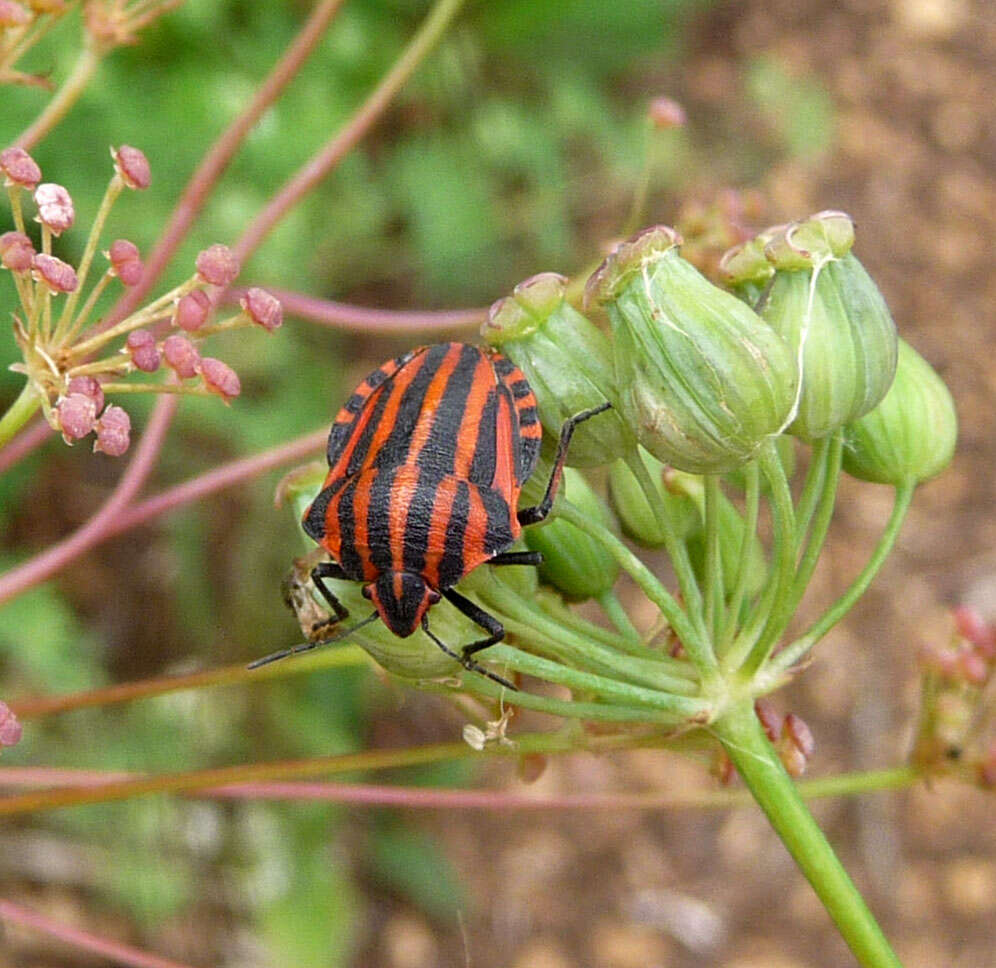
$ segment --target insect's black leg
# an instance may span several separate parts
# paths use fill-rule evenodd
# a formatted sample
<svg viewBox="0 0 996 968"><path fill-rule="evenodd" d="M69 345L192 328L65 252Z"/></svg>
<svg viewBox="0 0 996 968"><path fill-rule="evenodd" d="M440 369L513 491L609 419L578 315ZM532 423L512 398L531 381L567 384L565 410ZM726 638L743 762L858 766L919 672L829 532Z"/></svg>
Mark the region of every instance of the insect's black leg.
<svg viewBox="0 0 996 968"><path fill-rule="evenodd" d="M461 650L462 659L467 659L475 653L482 650L503 640L505 636L504 626L495 618L476 604L452 589L448 589L442 592L443 596L453 604L456 608L490 634L488 638L479 640L465 646Z"/></svg>
<svg viewBox="0 0 996 968"><path fill-rule="evenodd" d="M544 560L542 553L534 551L513 551L501 553L488 560L486 564L500 566L513 565L538 566L542 564Z"/></svg>
<svg viewBox="0 0 996 968"><path fill-rule="evenodd" d="M458 654L439 639L429 628L427 615L422 618L422 628L443 652L457 660L466 669L480 674L513 691L518 691L516 686L502 677L487 670L472 658L474 653L499 642L505 637L505 629L499 621L469 600L453 590L447 590L442 593L452 604L478 625L491 633L487 639L483 639L463 647Z"/></svg>
<svg viewBox="0 0 996 968"><path fill-rule="evenodd" d="M334 562L327 561L318 563L310 574L315 586L332 609L336 616L337 621L342 621L349 617L349 612L332 592L324 583L324 578L343 579L349 578L343 571L340 565Z"/></svg>
<svg viewBox="0 0 996 968"><path fill-rule="evenodd" d="M577 426L592 417L610 408L611 404L607 402L599 406L574 415L565 422L561 430L556 457L544 497L540 503L532 507L521 509L517 512L517 518L520 525L524 526L537 523L546 518L552 508L561 477L571 438Z"/></svg>

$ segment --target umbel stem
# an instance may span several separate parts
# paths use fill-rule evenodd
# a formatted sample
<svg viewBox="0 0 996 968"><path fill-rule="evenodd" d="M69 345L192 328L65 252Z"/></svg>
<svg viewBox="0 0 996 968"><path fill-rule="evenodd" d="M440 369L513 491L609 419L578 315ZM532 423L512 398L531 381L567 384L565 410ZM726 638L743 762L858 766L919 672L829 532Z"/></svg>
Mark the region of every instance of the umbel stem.
<svg viewBox="0 0 996 968"><path fill-rule="evenodd" d="M848 945L864 968L901 968L901 964L864 901L827 841L764 734L750 701L735 706L712 727L748 788L835 922Z"/></svg>

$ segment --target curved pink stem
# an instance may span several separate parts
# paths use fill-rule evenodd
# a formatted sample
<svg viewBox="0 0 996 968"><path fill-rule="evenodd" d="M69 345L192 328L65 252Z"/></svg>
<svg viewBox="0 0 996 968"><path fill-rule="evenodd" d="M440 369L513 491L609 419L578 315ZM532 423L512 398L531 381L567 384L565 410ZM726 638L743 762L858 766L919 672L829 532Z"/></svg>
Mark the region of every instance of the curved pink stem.
<svg viewBox="0 0 996 968"><path fill-rule="evenodd" d="M488 310L484 308L475 308L444 310L392 310L364 307L310 297L301 293L267 287L270 292L280 300L287 314L312 322L344 330L369 334L406 336L447 332L475 328L486 319ZM225 296L225 302L237 303L247 290L243 287L230 290Z"/></svg>
<svg viewBox="0 0 996 968"><path fill-rule="evenodd" d="M243 140L265 111L277 98L310 54L344 0L324 0L318 4L290 47L262 84L249 104L215 142L189 181L162 235L145 262L145 267L140 283L125 292L103 324L108 327L137 309L186 236L215 184L228 165Z"/></svg>
<svg viewBox="0 0 996 968"><path fill-rule="evenodd" d="M36 584L45 580L90 548L102 541L120 513L127 507L144 483L153 466L177 405L178 397L165 395L157 403L132 459L112 494L98 512L72 535L42 552L23 564L10 570L0 577L0 605Z"/></svg>
<svg viewBox="0 0 996 968"><path fill-rule="evenodd" d="M45 420L39 417L21 430L0 452L0 475L27 456L48 439L53 432Z"/></svg>
<svg viewBox="0 0 996 968"><path fill-rule="evenodd" d="M322 448L328 433L327 429L310 433L288 443L253 456L224 465L134 505L130 503L150 470L155 453L142 453L142 447L158 449L177 401L177 397L162 397L143 437L139 450L114 493L96 515L73 535L22 565L0 576L0 605L62 569L82 554L106 540L172 509L251 478L266 471L317 452ZM162 412L167 402L170 406L169 417ZM142 466L136 470L135 465L141 455ZM150 432L155 432L156 440L150 439ZM128 484L127 493L121 490Z"/></svg>
<svg viewBox="0 0 996 968"><path fill-rule="evenodd" d="M437 0L436 4L399 59L344 127L292 176L254 219L232 249L243 264L279 221L309 192L329 174L370 129L441 36L464 0Z"/></svg>
<svg viewBox="0 0 996 968"><path fill-rule="evenodd" d="M190 965L147 953L133 947L97 936L86 931L63 924L7 900L0 898L0 928L4 924L17 925L38 931L60 939L75 948L101 956L116 964L133 968L191 968Z"/></svg>

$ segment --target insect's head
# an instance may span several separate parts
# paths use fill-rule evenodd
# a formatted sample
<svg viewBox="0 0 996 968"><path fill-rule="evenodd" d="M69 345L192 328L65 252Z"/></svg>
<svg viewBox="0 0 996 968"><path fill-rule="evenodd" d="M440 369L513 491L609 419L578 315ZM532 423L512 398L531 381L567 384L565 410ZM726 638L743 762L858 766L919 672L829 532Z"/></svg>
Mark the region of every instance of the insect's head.
<svg viewBox="0 0 996 968"><path fill-rule="evenodd" d="M398 637L407 637L415 631L428 609L439 601L441 594L428 585L420 575L406 571L385 571L379 575L375 581L363 587L362 594L372 602L385 625Z"/></svg>

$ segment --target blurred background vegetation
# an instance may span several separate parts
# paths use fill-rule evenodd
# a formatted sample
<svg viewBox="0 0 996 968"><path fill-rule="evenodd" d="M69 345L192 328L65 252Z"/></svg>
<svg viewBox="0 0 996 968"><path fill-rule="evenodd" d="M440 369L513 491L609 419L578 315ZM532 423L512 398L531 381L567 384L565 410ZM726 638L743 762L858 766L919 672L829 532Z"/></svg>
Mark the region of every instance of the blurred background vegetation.
<svg viewBox="0 0 996 968"><path fill-rule="evenodd" d="M492 0L469 5L363 145L285 220L243 272L241 280L379 307L423 308L485 305L537 271L577 272L590 265L625 222L644 156L647 101L658 93L677 97L690 115L656 165L648 221L675 221L684 197L710 198L723 187L764 185L772 220L833 206L872 216L871 243L890 240L867 184L837 175L839 99L853 140L858 84L826 61L837 50L861 61L861 45L882 22L906 44L950 45L953 35L906 30L902 3L834 14L835 4L716 4L701 0ZM694 944L632 961L591 954L580 914L563 932L562 961L530 959L467 867L491 865L506 839L500 817L476 829L472 818L428 824L394 812L153 798L46 813L0 828L0 885L38 907L198 965L337 966L463 964L463 931L473 965L701 965ZM0 697L63 692L173 671L247 660L296 641L296 624L280 602L279 581L305 540L289 514L273 511L275 472L101 545L55 579L0 609ZM83 100L34 153L47 179L64 183L75 197L78 227L94 213L109 174L108 146L126 142L144 149L153 167L153 187L118 202L106 237L127 236L147 252L205 149L252 94L310 10L304 2L191 0L106 60ZM3 763L160 771L323 754L456 737L460 722L424 695L410 696L364 672L337 671L253 686L204 690L33 722ZM256 127L217 188L164 285L185 278L200 247L235 239L281 181L342 123L390 65L429 8L423 0L350 0L292 86ZM323 425L366 370L412 341L343 334L291 320L276 337L241 331L219 351L242 376L243 393L230 410L212 400L184 399L155 476L162 486ZM12 565L80 526L107 495L123 465L51 441L0 480L0 564ZM71 17L22 65L61 81L79 47L79 21ZM47 95L37 89L2 91L0 142L6 144L34 117ZM89 965L68 949L26 946L0 965ZM408 783L470 783L469 767L454 765L396 775ZM76 259L86 237L79 227L61 239L57 251ZM832 940L825 962L806 945L793 965L839 964ZM21 378L0 369L0 403L14 399ZM899 312L908 306L886 268L883 287ZM16 357L9 327L1 328L0 361ZM572 879L579 893L597 862L589 856ZM864 247L865 264L888 262L890 252ZM0 311L13 309L13 288L3 282Z"/></svg>

